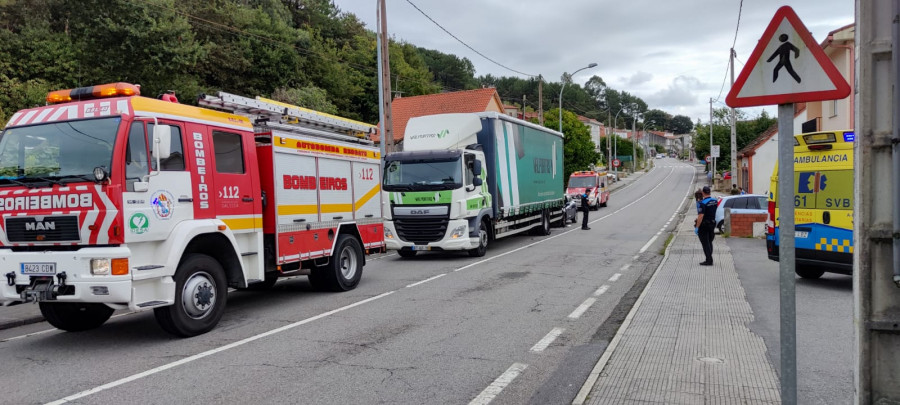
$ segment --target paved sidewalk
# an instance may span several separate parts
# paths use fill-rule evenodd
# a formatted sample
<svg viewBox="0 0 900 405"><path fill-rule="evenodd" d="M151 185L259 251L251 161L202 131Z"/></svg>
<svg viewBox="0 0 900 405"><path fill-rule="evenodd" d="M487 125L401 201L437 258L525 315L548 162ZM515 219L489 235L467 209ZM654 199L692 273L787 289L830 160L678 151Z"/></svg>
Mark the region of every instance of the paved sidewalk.
<svg viewBox="0 0 900 405"><path fill-rule="evenodd" d="M736 272L730 249L719 236L714 241L714 266L698 266L704 258L700 244L693 230L694 213L690 212L679 226L665 258L588 380L596 379L584 403L597 404L780 404L778 376L767 358L764 340L749 330L747 325L755 319Z"/></svg>

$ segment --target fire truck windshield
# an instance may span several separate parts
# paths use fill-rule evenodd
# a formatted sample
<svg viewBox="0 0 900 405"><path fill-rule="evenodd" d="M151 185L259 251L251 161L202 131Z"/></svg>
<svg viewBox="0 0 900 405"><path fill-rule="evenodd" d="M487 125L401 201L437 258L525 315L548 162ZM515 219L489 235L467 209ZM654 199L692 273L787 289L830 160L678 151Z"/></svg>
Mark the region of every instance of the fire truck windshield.
<svg viewBox="0 0 900 405"><path fill-rule="evenodd" d="M568 188L581 188L592 187L592 188L597 186L597 181L595 176L574 176L569 178Z"/></svg>
<svg viewBox="0 0 900 405"><path fill-rule="evenodd" d="M386 162L383 189L387 191L423 191L450 190L462 187L462 177L461 158L452 159L428 160L397 160Z"/></svg>
<svg viewBox="0 0 900 405"><path fill-rule="evenodd" d="M48 182L61 184L67 180L74 181L93 180L92 172L95 167L102 166L110 170L114 143L121 118L117 117L50 123L20 127L7 128L0 136L0 187L16 184L20 185L35 182Z"/></svg>

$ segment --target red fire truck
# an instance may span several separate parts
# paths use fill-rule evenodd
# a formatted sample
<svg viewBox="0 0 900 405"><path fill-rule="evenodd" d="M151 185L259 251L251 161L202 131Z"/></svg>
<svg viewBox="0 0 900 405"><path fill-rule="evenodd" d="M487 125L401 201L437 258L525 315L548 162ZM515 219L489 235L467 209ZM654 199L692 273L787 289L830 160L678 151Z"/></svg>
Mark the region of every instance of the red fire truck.
<svg viewBox="0 0 900 405"><path fill-rule="evenodd" d="M192 336L212 330L224 313L228 288L270 288L281 275L306 275L315 287L336 292L354 289L360 281L366 253L384 249L379 176L381 169L379 152L363 136L373 129L370 125L275 102L220 93L215 96L201 96L200 104L227 112L141 97L138 86L120 83L50 92L46 106L15 112L0 136L0 275L0 301L11 303L36 301L49 324L74 332L101 326L116 309L153 310L162 329L179 336Z"/></svg>

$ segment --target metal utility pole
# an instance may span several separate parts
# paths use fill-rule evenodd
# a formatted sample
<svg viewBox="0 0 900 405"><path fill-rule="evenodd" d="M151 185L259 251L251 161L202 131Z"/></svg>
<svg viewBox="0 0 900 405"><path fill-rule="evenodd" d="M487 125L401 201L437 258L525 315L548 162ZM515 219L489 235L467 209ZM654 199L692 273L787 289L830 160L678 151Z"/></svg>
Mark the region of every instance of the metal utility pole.
<svg viewBox="0 0 900 405"><path fill-rule="evenodd" d="M735 108L731 107L731 134L730 138L731 166L731 174L732 182L737 181L738 177L736 131L736 113ZM730 51L730 66L731 86L734 87L734 61L736 54L733 48Z"/></svg>
<svg viewBox="0 0 900 405"><path fill-rule="evenodd" d="M544 123L543 104L542 86L543 82L542 75L538 75L539 82L538 93L539 97L538 104L538 120L540 125L543 126Z"/></svg>
<svg viewBox="0 0 900 405"><path fill-rule="evenodd" d="M612 134L608 129L606 134L607 142L607 150L609 158L607 163L608 169L612 164L612 140L611 138ZM608 117L608 123L611 123L611 111L607 103Z"/></svg>
<svg viewBox="0 0 900 405"><path fill-rule="evenodd" d="M381 46L381 27L380 23L381 15L381 0L379 0L376 6L377 21L376 26L376 42L378 86L379 123L380 151L382 159L383 159L387 151L386 146L385 127L385 121L383 79L382 47Z"/></svg>
<svg viewBox="0 0 900 405"><path fill-rule="evenodd" d="M709 131L709 136L710 140L709 145L710 150L709 153L710 158L710 162L706 162L708 163L711 174L708 178L709 178L710 188L713 184L713 179L715 175L715 159L712 155L713 135L713 100L714 99L710 98L710 108Z"/></svg>
<svg viewBox="0 0 900 405"><path fill-rule="evenodd" d="M636 148L638 144L637 140L636 125L636 117L632 111L632 133L633 141L632 145L633 153L633 173L637 172L636 159Z"/></svg>
<svg viewBox="0 0 900 405"><path fill-rule="evenodd" d="M392 132L391 91L391 79L389 57L389 38L387 34L387 30L385 0L379 0L378 15L378 41L379 39L378 49L380 57L379 66L379 75L381 91L379 94L379 100L382 118L383 127L381 129L381 143L385 146L381 149L387 153L394 152L394 137Z"/></svg>
<svg viewBox="0 0 900 405"><path fill-rule="evenodd" d="M856 1L856 44L858 51L856 62L857 79L855 113L856 118L854 170L855 174L853 232L854 259L853 268L854 316L856 359L854 376L856 404L900 404L900 305L900 222L900 117L900 53L897 48L900 43L900 0L888 1Z"/></svg>

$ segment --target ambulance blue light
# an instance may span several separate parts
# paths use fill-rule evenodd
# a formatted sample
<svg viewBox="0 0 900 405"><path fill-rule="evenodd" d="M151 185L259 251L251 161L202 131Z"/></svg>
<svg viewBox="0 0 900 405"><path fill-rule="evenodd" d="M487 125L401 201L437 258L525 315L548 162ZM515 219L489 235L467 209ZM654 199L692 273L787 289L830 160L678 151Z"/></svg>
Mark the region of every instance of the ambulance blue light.
<svg viewBox="0 0 900 405"><path fill-rule="evenodd" d="M851 131L847 131L843 133L845 143L846 142L854 142L855 140L855 133Z"/></svg>

